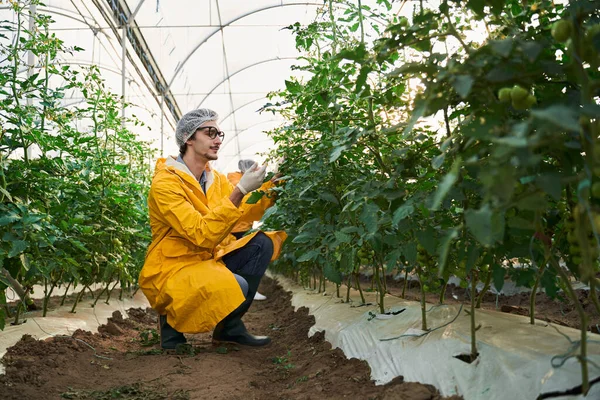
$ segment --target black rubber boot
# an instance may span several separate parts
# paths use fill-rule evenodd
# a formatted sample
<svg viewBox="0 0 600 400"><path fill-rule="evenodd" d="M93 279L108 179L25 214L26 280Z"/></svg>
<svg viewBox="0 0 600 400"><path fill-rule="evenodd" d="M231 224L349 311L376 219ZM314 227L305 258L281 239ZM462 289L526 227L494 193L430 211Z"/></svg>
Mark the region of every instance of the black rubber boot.
<svg viewBox="0 0 600 400"><path fill-rule="evenodd" d="M264 346L272 342L269 336L256 336L249 333L241 319L250 307L254 299L254 296L258 288L262 276L242 276L248 283L249 288L246 299L241 305L222 320L215 328L213 332L213 342L220 343L232 343L249 346Z"/></svg>
<svg viewBox="0 0 600 400"><path fill-rule="evenodd" d="M176 349L177 345L184 344L187 342L185 337L183 333L179 332L169 325L167 321L167 317L164 315L160 315L159 318L160 340L162 349Z"/></svg>

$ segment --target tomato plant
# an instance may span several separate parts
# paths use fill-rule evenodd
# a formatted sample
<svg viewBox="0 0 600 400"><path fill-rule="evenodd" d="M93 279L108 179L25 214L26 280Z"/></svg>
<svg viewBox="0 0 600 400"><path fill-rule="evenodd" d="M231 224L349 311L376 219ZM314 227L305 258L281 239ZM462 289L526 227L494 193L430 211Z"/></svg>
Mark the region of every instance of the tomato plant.
<svg viewBox="0 0 600 400"><path fill-rule="evenodd" d="M152 153L148 144L138 141L134 133L125 128L120 117L121 102L118 97L107 90L96 66L81 71L60 63L61 53L80 51L75 47L69 47L49 31L53 21L46 15L36 13L34 29L25 29L29 4L11 1L16 21L2 21L5 32L0 38L0 55L5 61L0 66L1 135L0 140L0 271L0 304L6 304L4 292L7 287L13 287L25 305L32 306L28 296L33 285L43 284L45 297L43 312L46 316L48 300L58 286L82 286L78 301L86 288L95 283L103 283L108 294L119 284L123 289L136 283L149 239L149 232L145 200L150 178L148 160ZM32 67L25 63L27 51L37 56L38 64ZM64 98L75 95L84 99L78 104L66 106ZM21 309L17 307L14 317L17 323ZM130 120L130 124L140 126L140 121ZM1 307L2 318L8 309ZM1 328L5 319L0 318Z"/></svg>
<svg viewBox="0 0 600 400"><path fill-rule="evenodd" d="M586 354L588 318L571 285L573 278L590 285L589 299L598 311L598 224L600 220L599 93L600 14L596 2L574 1L565 6L546 1L532 3L510 0L456 2L443 0L438 8L428 8L424 1L416 5L410 18L399 17L388 1L380 0L378 8L365 7L359 2L329 2L322 19L306 27L292 26L305 62L296 67L308 73L306 79L286 81L286 90L272 94L268 109L286 116L288 123L270 133L277 146L271 156L285 159L279 170L287 175L274 211L269 214L266 223L291 234L283 255L276 265L281 271L291 271L307 280L314 274L339 284L372 267L380 310L384 313L385 275L393 270L416 277L422 288L423 330L431 329L426 322L425 291L438 292L443 303L445 286L451 274L459 277L471 292L470 314L472 329L471 361L478 356L476 344L476 307L489 286L501 290L506 279L531 289L531 323L535 314L535 296L539 286L551 297L566 296L575 304L582 323L579 353L584 394L589 388ZM475 286L481 280L486 288L477 298ZM473 35L473 25L482 30Z"/></svg>

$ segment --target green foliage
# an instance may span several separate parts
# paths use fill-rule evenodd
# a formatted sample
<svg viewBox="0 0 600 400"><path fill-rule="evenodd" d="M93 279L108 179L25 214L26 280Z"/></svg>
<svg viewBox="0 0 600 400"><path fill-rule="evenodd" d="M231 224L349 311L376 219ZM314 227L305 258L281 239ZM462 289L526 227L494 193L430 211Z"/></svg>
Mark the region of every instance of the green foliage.
<svg viewBox="0 0 600 400"><path fill-rule="evenodd" d="M306 282L311 275L324 276L338 284L363 267L374 267L378 290L382 292L379 270L416 273L424 291L441 291L451 274L471 282L488 277L499 291L507 278L527 288L541 286L552 297L560 287L569 292L571 278L580 279L596 290L599 268L600 199L594 185L600 181L600 87L598 27L600 13L597 1L572 1L565 7L546 0L530 3L513 0L463 2L442 2L438 9L428 9L425 1L416 6L411 18L398 17L384 9L359 8L344 2L343 19L336 12L337 1L324 13L323 20L304 28L294 25L299 50L304 52L304 64L296 68L308 72L306 80L288 80L284 91L272 94L268 109L287 117L287 125L269 133L277 145L272 158L285 160L278 170L288 177L279 189L276 210L264 219L267 226L285 230L290 236L276 265L281 271L294 271ZM487 32L487 40L478 44L469 33L475 23ZM560 32L551 28L556 21L564 21ZM595 308L600 312L600 306L591 293Z"/></svg>
<svg viewBox="0 0 600 400"><path fill-rule="evenodd" d="M153 346L154 345L160 343L160 336L156 329L148 329L141 331L139 334L139 340L141 345L145 347Z"/></svg>
<svg viewBox="0 0 600 400"><path fill-rule="evenodd" d="M137 140L135 134L125 128L120 117L121 101L107 90L97 67L78 70L58 62L60 55L81 50L68 47L48 30L52 20L46 15L36 13L34 30L23 29L28 17L28 3L14 3L16 21L3 21L3 26L15 36L15 41L6 36L0 39L0 55L9 62L0 64L0 100L2 104L0 150L0 263L23 288L46 282L51 288L68 283L87 285L118 280L125 287L136 283L149 240L149 233L145 200L150 180L147 164L151 151L148 144ZM24 74L26 51L33 51L42 65L30 74ZM84 100L76 105L65 105L64 98L68 95L79 95ZM51 86L48 82L62 82ZM137 126L140 121L130 120Z"/></svg>

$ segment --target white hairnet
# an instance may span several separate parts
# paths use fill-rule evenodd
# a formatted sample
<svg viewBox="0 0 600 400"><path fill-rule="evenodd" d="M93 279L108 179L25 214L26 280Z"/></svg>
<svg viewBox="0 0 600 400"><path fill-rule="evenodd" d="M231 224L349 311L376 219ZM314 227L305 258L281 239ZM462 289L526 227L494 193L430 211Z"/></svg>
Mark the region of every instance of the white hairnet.
<svg viewBox="0 0 600 400"><path fill-rule="evenodd" d="M208 109L198 109L186 113L179 121L176 128L176 133L175 135L178 147L181 147L200 126L206 122L211 121L215 121L218 119L218 115L215 111Z"/></svg>
<svg viewBox="0 0 600 400"><path fill-rule="evenodd" d="M238 167L241 172L245 172L254 165L255 161L254 161L250 159L243 159L238 162Z"/></svg>

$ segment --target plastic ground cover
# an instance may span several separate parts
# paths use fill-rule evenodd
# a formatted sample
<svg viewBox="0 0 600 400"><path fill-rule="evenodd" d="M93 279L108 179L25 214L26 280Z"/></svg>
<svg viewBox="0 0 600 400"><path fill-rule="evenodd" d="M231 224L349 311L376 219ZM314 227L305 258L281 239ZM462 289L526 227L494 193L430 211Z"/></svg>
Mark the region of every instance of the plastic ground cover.
<svg viewBox="0 0 600 400"><path fill-rule="evenodd" d="M105 324L114 311L120 311L124 318L127 318L126 310L130 308L149 307L149 303L140 290L131 298L124 296L123 301L113 297L107 305L102 298L92 309L91 305L93 301L86 296L78 305L75 313L71 313L71 306L63 306L48 312L46 317L29 317L25 315L26 322L13 327L8 320L4 330L0 332L0 360L9 348L18 342L24 334L28 334L37 339L44 339L52 336L71 335L78 329L94 332L98 332L98 326ZM4 366L0 363L0 374L4 374Z"/></svg>
<svg viewBox="0 0 600 400"><path fill-rule="evenodd" d="M366 360L371 367L373 380L382 385L399 376L404 376L404 380L432 384L444 395L460 394L467 400L535 399L542 393L567 390L581 384L580 366L575 358L564 359L556 356L568 354L574 345L568 340L577 341L580 336L579 330L556 326L561 333L544 321L537 321L536 325L530 325L528 317L483 310L476 310L476 321L482 326L477 332L478 357L471 365L454 357L470 353L470 318L458 305L428 306L428 328L440 328L422 337L409 336L421 334L421 311L419 303L386 296L385 305L391 312L405 310L395 316L381 315L374 317L378 311L375 293L365 293L368 306L356 307L360 300L358 292L351 291L351 304L342 303L340 299L330 294L324 295L305 290L287 278L275 276L282 286L293 293L292 303L295 308L307 307L316 320L308 335L325 330L325 338L335 347L339 347L348 357ZM589 364L590 381L600 375L600 335L589 333L588 358L596 365ZM559 399L600 399L600 383L592 387L587 396L563 396ZM407 335L393 340L382 340ZM330 283L329 290L335 289Z"/></svg>

